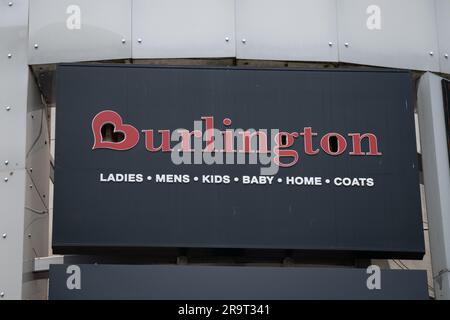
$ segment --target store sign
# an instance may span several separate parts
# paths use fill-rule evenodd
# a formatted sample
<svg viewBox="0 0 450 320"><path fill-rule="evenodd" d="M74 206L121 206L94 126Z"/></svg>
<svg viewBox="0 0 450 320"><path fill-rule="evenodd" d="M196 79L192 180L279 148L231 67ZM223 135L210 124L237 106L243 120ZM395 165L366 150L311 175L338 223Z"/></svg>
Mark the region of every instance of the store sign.
<svg viewBox="0 0 450 320"><path fill-rule="evenodd" d="M413 112L409 73L394 71L316 71L296 70L88 65L61 65L57 74L57 108L55 190L54 249L59 252L75 252L81 248L202 248L282 249L325 251L368 255L420 258L424 251Z"/></svg>

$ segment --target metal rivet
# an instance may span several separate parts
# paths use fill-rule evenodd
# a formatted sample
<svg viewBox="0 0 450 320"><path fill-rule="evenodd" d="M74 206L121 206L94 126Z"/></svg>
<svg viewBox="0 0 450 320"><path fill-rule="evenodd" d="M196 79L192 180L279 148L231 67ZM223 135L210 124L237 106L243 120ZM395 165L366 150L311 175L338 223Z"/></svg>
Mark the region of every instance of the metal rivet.
<svg viewBox="0 0 450 320"><path fill-rule="evenodd" d="M30 168L30 172L34 171L33 170L33 168Z"/></svg>
<svg viewBox="0 0 450 320"><path fill-rule="evenodd" d="M333 44L334 43L330 42L327 44L331 47Z"/></svg>
<svg viewBox="0 0 450 320"><path fill-rule="evenodd" d="M140 38L139 37L137 41L139 42L137 43L142 43L142 39Z"/></svg>
<svg viewBox="0 0 450 320"><path fill-rule="evenodd" d="M345 47L349 47L349 43L347 42L343 45L345 45Z"/></svg>
<svg viewBox="0 0 450 320"><path fill-rule="evenodd" d="M429 51L429 55L432 56L435 54L431 51L430 53Z"/></svg>
<svg viewBox="0 0 450 320"><path fill-rule="evenodd" d="M229 42L229 37L226 37L225 40L227 42Z"/></svg>
<svg viewBox="0 0 450 320"><path fill-rule="evenodd" d="M245 38L241 40L243 44L244 43L245 44L246 43L246 39Z"/></svg>
<svg viewBox="0 0 450 320"><path fill-rule="evenodd" d="M8 5L9 7L13 6L13 2L9 2Z"/></svg>
<svg viewBox="0 0 450 320"><path fill-rule="evenodd" d="M31 234L28 234L28 238L31 238Z"/></svg>
<svg viewBox="0 0 450 320"><path fill-rule="evenodd" d="M9 163L8 159L7 161L6 159L4 162L5 165L8 165Z"/></svg>
<svg viewBox="0 0 450 320"><path fill-rule="evenodd" d="M7 235L5 232L2 236L3 239L6 239Z"/></svg>
<svg viewBox="0 0 450 320"><path fill-rule="evenodd" d="M5 294L4 292L0 292L0 297L3 298Z"/></svg>
<svg viewBox="0 0 450 320"><path fill-rule="evenodd" d="M7 56L9 59L12 58L12 54L10 52Z"/></svg>
<svg viewBox="0 0 450 320"><path fill-rule="evenodd" d="M444 56L447 60L449 57L449 55L448 54L444 54Z"/></svg>
<svg viewBox="0 0 450 320"><path fill-rule="evenodd" d="M38 47L38 44L34 44L34 48L37 49L38 49L39 45Z"/></svg>
<svg viewBox="0 0 450 320"><path fill-rule="evenodd" d="M34 187L31 185L29 185L30 190L32 188Z"/></svg>
<svg viewBox="0 0 450 320"><path fill-rule="evenodd" d="M11 109L12 108L8 106L4 109L6 109L6 111L10 111Z"/></svg>
<svg viewBox="0 0 450 320"><path fill-rule="evenodd" d="M123 45L124 44L126 43L126 39L123 38L121 41Z"/></svg>
<svg viewBox="0 0 450 320"><path fill-rule="evenodd" d="M4 182L8 182L8 178L6 176L4 179Z"/></svg>

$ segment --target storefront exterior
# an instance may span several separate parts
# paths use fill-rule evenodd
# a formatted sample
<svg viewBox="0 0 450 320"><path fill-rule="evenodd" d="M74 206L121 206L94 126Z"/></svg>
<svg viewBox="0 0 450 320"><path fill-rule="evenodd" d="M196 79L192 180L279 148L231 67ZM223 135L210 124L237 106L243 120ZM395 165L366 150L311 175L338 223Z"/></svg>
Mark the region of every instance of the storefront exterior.
<svg viewBox="0 0 450 320"><path fill-rule="evenodd" d="M341 1L203 0L85 0L0 1L0 33L6 40L0 47L0 113L0 171L2 178L0 189L0 299L406 299L450 299L448 274L450 191L449 149L450 0ZM417 22L406 27L404 17Z"/></svg>

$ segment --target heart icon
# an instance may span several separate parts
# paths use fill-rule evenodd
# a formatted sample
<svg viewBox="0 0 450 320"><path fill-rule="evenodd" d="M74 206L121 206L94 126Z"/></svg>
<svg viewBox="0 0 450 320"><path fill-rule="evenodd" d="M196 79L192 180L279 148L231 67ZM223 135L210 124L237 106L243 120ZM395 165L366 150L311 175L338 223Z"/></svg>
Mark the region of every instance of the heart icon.
<svg viewBox="0 0 450 320"><path fill-rule="evenodd" d="M115 142L119 142L123 141L124 137L124 135L122 132L113 130L116 128L111 124L109 123L107 124L105 124L101 129L102 138L104 142L106 141Z"/></svg>
<svg viewBox="0 0 450 320"><path fill-rule="evenodd" d="M92 149L107 149L118 150L122 151L131 149L136 146L139 140L139 132L136 128L131 125L123 124L122 117L117 113L113 111L109 110L99 112L92 121L92 128L94 136L94 144ZM105 141L101 132L103 127L108 124L113 125L113 134L123 136L122 140L117 142Z"/></svg>

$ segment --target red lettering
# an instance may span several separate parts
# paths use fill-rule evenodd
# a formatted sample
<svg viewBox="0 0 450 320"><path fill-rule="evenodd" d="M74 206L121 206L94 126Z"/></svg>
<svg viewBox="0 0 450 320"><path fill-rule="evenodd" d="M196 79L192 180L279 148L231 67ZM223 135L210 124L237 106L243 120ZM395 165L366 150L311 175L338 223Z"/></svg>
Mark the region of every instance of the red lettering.
<svg viewBox="0 0 450 320"><path fill-rule="evenodd" d="M92 149L109 149L122 151L131 149L136 146L139 141L139 132L136 128L131 125L127 124L123 124L121 116L117 113L108 109L97 114L92 121L92 129L94 136L94 144ZM103 141L101 130L105 124L110 124L114 126L114 132L120 132L124 134L124 139L119 142Z"/></svg>
<svg viewBox="0 0 450 320"><path fill-rule="evenodd" d="M347 143L344 137L341 135L337 133L329 133L322 137L321 142L321 147L326 153L330 155L335 156L342 154L346 149L347 147ZM337 141L337 149L336 151L332 151L330 145L330 138L332 137L336 137Z"/></svg>
<svg viewBox="0 0 450 320"><path fill-rule="evenodd" d="M310 127L305 127L302 134L301 132L300 135L304 136L304 149L306 154L309 155L315 155L319 153L321 151L318 149L313 150L312 142L312 138L313 136L317 136L317 133L312 132L312 128Z"/></svg>
<svg viewBox="0 0 450 320"><path fill-rule="evenodd" d="M382 153L378 151L378 147L377 138L374 134L370 133L366 133L362 135L359 133L349 133L351 134L347 134L352 137L353 150L348 154L352 155L363 156L361 155L377 156L382 155ZM363 138L367 138L369 142L369 152L362 152L362 139L365 139Z"/></svg>
<svg viewBox="0 0 450 320"><path fill-rule="evenodd" d="M275 164L281 167L290 167L296 164L299 159L298 152L294 150L286 150L280 148L289 148L293 145L295 136L294 133L291 134L287 132L281 132L276 134L275 138L276 146L274 147L274 151L275 155L274 160ZM283 163L281 160L282 157L291 158L291 162ZM285 141L283 141L283 137L285 137Z"/></svg>
<svg viewBox="0 0 450 320"><path fill-rule="evenodd" d="M141 131L145 133L145 141L146 149L151 152L155 152L160 151L165 152L169 152L171 151L170 142L170 130L158 130L159 133L161 133L161 142L160 146L156 147L154 147L154 130L143 130Z"/></svg>

